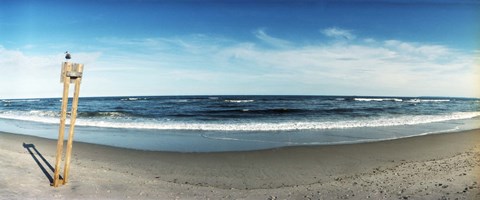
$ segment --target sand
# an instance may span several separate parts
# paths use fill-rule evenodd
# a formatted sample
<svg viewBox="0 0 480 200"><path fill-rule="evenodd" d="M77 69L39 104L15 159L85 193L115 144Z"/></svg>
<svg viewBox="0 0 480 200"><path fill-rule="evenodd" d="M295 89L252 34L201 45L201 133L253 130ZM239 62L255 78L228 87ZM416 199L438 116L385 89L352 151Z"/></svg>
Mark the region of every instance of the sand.
<svg viewBox="0 0 480 200"><path fill-rule="evenodd" d="M50 186L55 156L56 141L42 138L0 132L0 199L457 199L480 199L480 129L462 132L421 136L388 141L357 144L299 147L291 147L267 150L242 152L206 153L183 153L140 151L75 142L73 146L73 154L69 180L66 185L56 188Z"/></svg>

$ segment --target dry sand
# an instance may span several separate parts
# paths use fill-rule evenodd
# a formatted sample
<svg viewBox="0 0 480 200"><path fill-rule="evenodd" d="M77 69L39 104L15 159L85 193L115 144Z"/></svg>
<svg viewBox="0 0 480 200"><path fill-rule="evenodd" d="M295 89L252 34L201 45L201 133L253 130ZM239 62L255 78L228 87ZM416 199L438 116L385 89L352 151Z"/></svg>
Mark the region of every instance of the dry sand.
<svg viewBox="0 0 480 200"><path fill-rule="evenodd" d="M50 165L54 166L56 141L34 137L4 133L0 133L0 199L369 199L480 199L480 130L422 136L388 141L360 144L282 148L262 151L214 153L176 153L140 151L74 142L69 184L57 188L50 187L50 180L53 175Z"/></svg>

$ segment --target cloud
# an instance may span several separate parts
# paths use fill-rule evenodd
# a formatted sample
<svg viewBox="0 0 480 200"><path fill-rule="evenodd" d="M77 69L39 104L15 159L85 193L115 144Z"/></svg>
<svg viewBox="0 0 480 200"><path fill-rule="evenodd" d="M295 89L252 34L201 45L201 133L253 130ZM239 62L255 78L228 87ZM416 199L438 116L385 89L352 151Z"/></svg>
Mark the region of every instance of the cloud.
<svg viewBox="0 0 480 200"><path fill-rule="evenodd" d="M348 43L318 44L308 46L294 47L286 49L266 49L253 45L240 45L226 48L220 55L230 58L231 65L241 65L260 74L281 77L283 81L302 86L297 89L306 93L317 94L382 95L418 95L475 96L476 84L480 78L479 73L475 73L475 55L471 52L463 52L441 45L435 45L392 40L381 42L372 39L361 43L352 44Z"/></svg>
<svg viewBox="0 0 480 200"><path fill-rule="evenodd" d="M383 41L376 38L361 38L340 43L310 43L303 45L283 39L270 36L262 29L258 29L253 35L261 41L237 41L223 37L203 35L191 35L166 38L103 38L98 41L102 48L109 51L73 53L75 59L88 62L85 72L86 76L82 85L82 94L89 96L122 95L163 95L198 94L284 94L351 95L446 96L475 96L480 75L479 67L475 60L479 53L456 50L444 45L396 40ZM21 86L8 88L4 87L0 92L0 96L59 96L58 91L51 85L58 85L59 63L64 59L62 54L28 56L21 51L6 49L0 46L0 85L8 85L14 83ZM337 34L333 38L345 35L351 38L356 37L337 30ZM25 80L38 80L34 86L28 84ZM31 93L33 88L38 93Z"/></svg>
<svg viewBox="0 0 480 200"><path fill-rule="evenodd" d="M154 94L161 92L168 94L306 94L343 94L368 95L433 95L470 96L479 77L478 73L473 73L475 56L471 53L457 51L446 46L417 43L395 40L349 44L351 43L314 44L302 46L286 40L271 37L263 31L259 31L256 36L264 42L268 41L271 46L267 47L254 42L240 42L217 37L199 36L148 39L149 43L156 43L161 45L142 45L143 51L132 51L120 49L113 53L119 57L110 60L111 55L97 62L98 68L108 66L123 70L124 75L118 78L125 81L117 87L145 87L145 93ZM112 88L105 84L105 90Z"/></svg>
<svg viewBox="0 0 480 200"><path fill-rule="evenodd" d="M291 46L291 42L281 39L273 37L267 34L264 29L259 29L254 32L254 34L255 36L262 41L275 47L285 48Z"/></svg>
<svg viewBox="0 0 480 200"><path fill-rule="evenodd" d="M172 85L178 93L189 94L197 92L196 94L217 92L221 94L246 94L260 92L259 94L339 94L362 95L419 95L473 96L472 91L476 91L475 86L476 80L480 78L478 73L474 73L474 54L460 51L445 46L395 40L380 41L372 38L355 43L319 43L302 46L286 40L269 36L263 29L254 32L256 37L271 46L266 47L254 42L239 42L222 38L204 36L148 39L152 43L163 44L162 48L146 45L142 46L149 54L127 52L124 57L117 60L118 65L123 67L134 66L145 71L139 73L162 74L161 80L149 79L142 81L147 85ZM337 35L345 35L351 38L356 37L337 30ZM173 92L171 88L162 88L162 91ZM194 92L190 83L197 86ZM130 79L143 79L138 76Z"/></svg>
<svg viewBox="0 0 480 200"><path fill-rule="evenodd" d="M57 90L59 86L61 64L64 60L64 53L41 55L28 55L21 51L15 50L7 49L0 45L0 85L2 86L0 92L0 97L5 98L39 97L61 96L60 90ZM88 67L98 59L101 54L100 52L80 52L73 54L74 60L80 60Z"/></svg>
<svg viewBox="0 0 480 200"><path fill-rule="evenodd" d="M356 36L355 35L351 33L351 31L334 27L330 27L332 28L328 28L321 31L324 35L335 38L340 39L352 40L356 38Z"/></svg>

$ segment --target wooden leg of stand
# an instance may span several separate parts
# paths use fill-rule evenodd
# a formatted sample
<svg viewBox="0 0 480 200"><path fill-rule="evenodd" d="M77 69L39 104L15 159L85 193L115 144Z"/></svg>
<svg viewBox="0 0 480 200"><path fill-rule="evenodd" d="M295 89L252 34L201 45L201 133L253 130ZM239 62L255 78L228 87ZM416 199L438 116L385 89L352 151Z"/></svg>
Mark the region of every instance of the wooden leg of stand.
<svg viewBox="0 0 480 200"><path fill-rule="evenodd" d="M64 135L65 129L66 111L67 113L68 99L69 90L70 78L66 77L64 81L64 87L62 101L60 124L59 132L57 144L56 159L54 177L53 187L58 187L59 183L59 178L60 164L63 152Z"/></svg>
<svg viewBox="0 0 480 200"><path fill-rule="evenodd" d="M71 156L74 133L74 130L76 119L77 114L78 102L80 86L81 78L76 78L75 81L75 87L73 100L72 104L71 119L69 133L65 158L64 175L63 180L63 184L66 184L68 180Z"/></svg>

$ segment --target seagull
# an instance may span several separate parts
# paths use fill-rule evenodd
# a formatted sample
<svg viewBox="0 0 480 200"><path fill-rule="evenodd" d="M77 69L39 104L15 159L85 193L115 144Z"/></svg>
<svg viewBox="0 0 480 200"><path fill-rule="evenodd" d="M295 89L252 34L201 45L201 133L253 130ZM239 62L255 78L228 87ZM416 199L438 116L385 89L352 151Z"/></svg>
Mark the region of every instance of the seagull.
<svg viewBox="0 0 480 200"><path fill-rule="evenodd" d="M71 59L71 56L69 52L67 51L64 53L66 54L65 57L67 60Z"/></svg>

